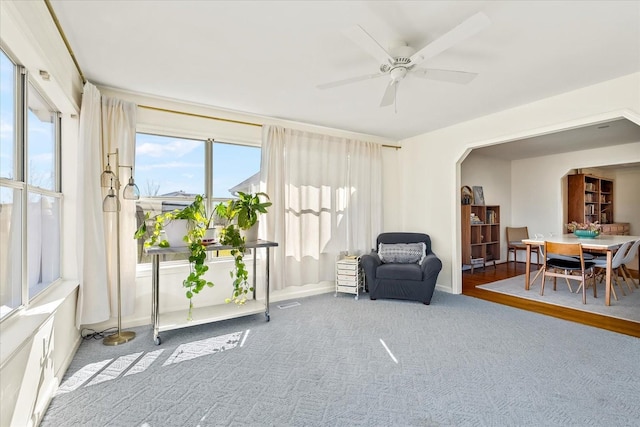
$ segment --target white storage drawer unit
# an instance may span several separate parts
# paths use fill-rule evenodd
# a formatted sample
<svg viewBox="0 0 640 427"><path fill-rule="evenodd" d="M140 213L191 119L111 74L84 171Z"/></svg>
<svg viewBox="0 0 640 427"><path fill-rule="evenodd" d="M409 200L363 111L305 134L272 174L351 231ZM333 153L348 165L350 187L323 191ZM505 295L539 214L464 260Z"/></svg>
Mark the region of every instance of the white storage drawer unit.
<svg viewBox="0 0 640 427"><path fill-rule="evenodd" d="M335 296L340 292L354 294L357 301L360 292L364 291L364 273L360 266L360 258L356 256L346 256L336 261L336 287Z"/></svg>

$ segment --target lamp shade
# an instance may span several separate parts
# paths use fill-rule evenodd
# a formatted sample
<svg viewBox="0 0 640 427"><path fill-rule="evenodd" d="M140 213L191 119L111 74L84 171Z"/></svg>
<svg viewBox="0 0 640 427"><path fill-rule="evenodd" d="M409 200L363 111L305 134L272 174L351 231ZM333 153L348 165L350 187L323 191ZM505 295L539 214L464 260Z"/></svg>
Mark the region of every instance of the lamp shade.
<svg viewBox="0 0 640 427"><path fill-rule="evenodd" d="M138 200L140 197L140 192L137 186L134 181L133 177L130 177L129 180L128 184L124 187L123 194L123 198L129 200Z"/></svg>
<svg viewBox="0 0 640 427"><path fill-rule="evenodd" d="M105 188L112 186L114 182L117 182L117 178L113 171L112 172L111 167L108 163L104 171L102 172L101 177L101 186Z"/></svg>
<svg viewBox="0 0 640 427"><path fill-rule="evenodd" d="M110 188L108 193L103 202L103 212L120 212L120 201L116 194L113 188Z"/></svg>

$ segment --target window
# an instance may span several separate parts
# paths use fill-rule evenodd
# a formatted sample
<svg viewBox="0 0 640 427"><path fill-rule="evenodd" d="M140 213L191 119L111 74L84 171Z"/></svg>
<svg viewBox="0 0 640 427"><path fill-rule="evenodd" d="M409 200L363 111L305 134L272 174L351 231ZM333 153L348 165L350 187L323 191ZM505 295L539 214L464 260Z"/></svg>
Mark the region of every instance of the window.
<svg viewBox="0 0 640 427"><path fill-rule="evenodd" d="M34 296L60 277L60 232L61 194L57 193L58 187L58 158L59 136L58 114L48 104L31 83L28 87L27 139L28 147L26 156L27 186L28 191L26 215L27 245L27 256L29 295Z"/></svg>
<svg viewBox="0 0 640 427"><path fill-rule="evenodd" d="M59 115L39 92L33 84L28 81L26 73L0 49L0 302L0 319L24 304L60 278L60 252L61 204L59 159L60 135Z"/></svg>
<svg viewBox="0 0 640 427"><path fill-rule="evenodd" d="M212 206L219 202L233 198L236 191L253 192L258 191L261 151L259 147L220 142L211 139L201 140L137 133L136 138L135 171L135 179L141 193L141 197L137 204L137 217L139 226L148 211L151 216L190 204L196 194L204 194L210 201ZM138 263L147 263L151 260L143 252L143 238L138 243ZM186 255L166 255L172 259L185 259Z"/></svg>

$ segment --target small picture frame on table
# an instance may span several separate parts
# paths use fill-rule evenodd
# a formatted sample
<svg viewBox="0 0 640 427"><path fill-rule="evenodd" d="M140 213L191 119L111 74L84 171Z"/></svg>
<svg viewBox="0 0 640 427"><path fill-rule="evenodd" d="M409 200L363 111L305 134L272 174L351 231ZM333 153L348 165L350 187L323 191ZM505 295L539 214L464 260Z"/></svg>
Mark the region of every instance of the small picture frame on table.
<svg viewBox="0 0 640 427"><path fill-rule="evenodd" d="M473 194L474 204L477 205L485 205L485 202L483 192L483 187L481 186L473 186Z"/></svg>

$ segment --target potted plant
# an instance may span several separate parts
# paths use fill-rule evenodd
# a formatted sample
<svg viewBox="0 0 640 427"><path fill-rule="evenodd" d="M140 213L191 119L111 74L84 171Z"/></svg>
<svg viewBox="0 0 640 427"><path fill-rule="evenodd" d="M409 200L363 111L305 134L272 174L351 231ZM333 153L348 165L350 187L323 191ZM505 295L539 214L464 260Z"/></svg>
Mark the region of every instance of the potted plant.
<svg viewBox="0 0 640 427"><path fill-rule="evenodd" d="M601 226L598 221L594 222L579 223L575 221L570 222L572 223L567 224L567 230L572 233L578 237L591 237L589 238L597 237L600 233Z"/></svg>
<svg viewBox="0 0 640 427"><path fill-rule="evenodd" d="M238 199L233 201L234 209L236 211L238 227L242 230L249 231L254 230L254 233L247 233L246 237L248 241L257 241L257 231L258 215L267 213L267 208L273 204L269 201L261 202L261 197L269 199L268 195L264 192L252 193L248 193L238 192Z"/></svg>
<svg viewBox="0 0 640 427"><path fill-rule="evenodd" d="M193 305L192 299L194 295L199 293L205 286L213 287L214 283L207 280L203 277L209 267L205 264L206 258L206 245L202 242L212 217L207 215L203 196L197 195L192 203L183 208L160 214L154 217L154 227L148 240L144 242L145 248L156 244L160 247L170 247L169 241L161 238L161 233L171 221L186 220L186 228L182 239L189 250L190 273L182 283L186 290L186 295L189 300L189 312L188 319L191 320ZM145 236L147 231L145 220L133 237L137 239ZM148 212L145 219L149 219Z"/></svg>
<svg viewBox="0 0 640 427"><path fill-rule="evenodd" d="M246 303L246 295L254 289L248 282L248 271L243 259L246 252L246 238L241 234L241 230L248 230L256 225L259 213L267 213L267 208L273 203L260 201L260 197L269 198L266 193L250 193L238 192L238 198L219 203L215 209L215 213L227 222L220 235L220 244L232 246L231 254L234 258L234 269L230 274L233 281L233 290L231 298L227 298L226 302L234 302L240 305ZM250 238L252 242L258 238Z"/></svg>

